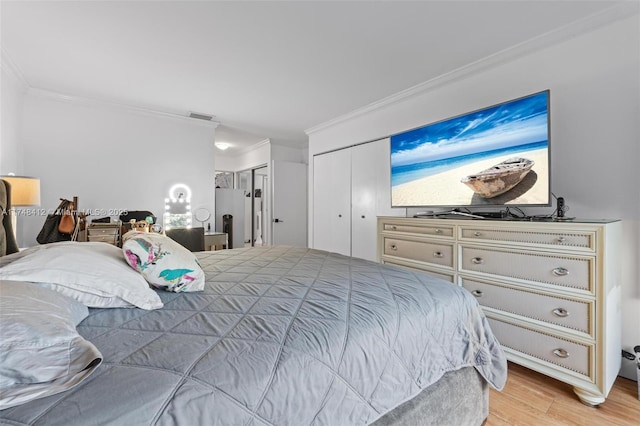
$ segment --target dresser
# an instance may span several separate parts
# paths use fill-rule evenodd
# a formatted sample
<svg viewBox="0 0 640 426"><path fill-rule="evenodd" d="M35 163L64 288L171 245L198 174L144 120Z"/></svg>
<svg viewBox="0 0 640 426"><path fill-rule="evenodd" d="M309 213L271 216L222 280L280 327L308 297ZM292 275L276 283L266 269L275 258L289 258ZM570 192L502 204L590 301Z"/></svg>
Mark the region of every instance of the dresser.
<svg viewBox="0 0 640 426"><path fill-rule="evenodd" d="M509 360L569 384L583 403L594 406L604 402L618 374L621 360L621 288L619 243L621 236L621 223L617 221L550 221L540 222L509 220L378 217L378 258L380 262L428 272L467 289L482 306L494 333L503 347Z"/></svg>

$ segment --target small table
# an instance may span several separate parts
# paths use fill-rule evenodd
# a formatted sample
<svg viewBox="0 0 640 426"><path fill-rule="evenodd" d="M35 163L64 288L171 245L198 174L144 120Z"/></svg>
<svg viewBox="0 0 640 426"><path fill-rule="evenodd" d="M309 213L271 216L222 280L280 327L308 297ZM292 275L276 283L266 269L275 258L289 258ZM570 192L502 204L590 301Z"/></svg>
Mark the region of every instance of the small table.
<svg viewBox="0 0 640 426"><path fill-rule="evenodd" d="M204 237L205 249L207 251L216 250L216 246L222 246L225 250L228 246L228 238L227 233L206 232Z"/></svg>

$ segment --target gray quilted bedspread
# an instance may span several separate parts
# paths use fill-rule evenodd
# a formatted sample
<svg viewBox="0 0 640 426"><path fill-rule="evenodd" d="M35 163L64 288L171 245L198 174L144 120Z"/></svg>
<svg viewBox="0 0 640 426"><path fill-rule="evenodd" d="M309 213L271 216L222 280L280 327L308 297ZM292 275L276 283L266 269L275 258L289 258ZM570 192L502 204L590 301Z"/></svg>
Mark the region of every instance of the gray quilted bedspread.
<svg viewBox="0 0 640 426"><path fill-rule="evenodd" d="M85 382L69 391L0 412L0 424L118 425L367 425L438 380L446 372L473 365L492 386L501 390L506 380L506 359L474 298L466 290L428 275L317 250L282 246L197 253L207 278L203 293L160 293L165 308L153 311L137 309L93 309L77 330L97 347L104 356L103 364Z"/></svg>

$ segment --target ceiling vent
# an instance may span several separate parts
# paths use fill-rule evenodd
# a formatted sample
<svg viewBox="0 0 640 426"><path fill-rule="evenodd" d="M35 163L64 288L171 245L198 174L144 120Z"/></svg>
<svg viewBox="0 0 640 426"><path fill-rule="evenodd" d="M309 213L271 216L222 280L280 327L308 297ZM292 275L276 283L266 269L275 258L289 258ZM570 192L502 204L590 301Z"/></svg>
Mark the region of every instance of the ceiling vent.
<svg viewBox="0 0 640 426"><path fill-rule="evenodd" d="M204 114L200 113L193 112L189 112L189 117L191 118L208 121L212 121L214 117L213 115Z"/></svg>

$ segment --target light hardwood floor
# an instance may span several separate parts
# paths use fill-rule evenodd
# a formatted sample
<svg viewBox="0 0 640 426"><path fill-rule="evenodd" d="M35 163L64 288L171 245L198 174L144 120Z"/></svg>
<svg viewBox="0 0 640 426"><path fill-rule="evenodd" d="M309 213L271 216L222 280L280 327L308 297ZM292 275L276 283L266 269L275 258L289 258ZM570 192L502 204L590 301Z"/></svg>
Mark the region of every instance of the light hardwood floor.
<svg viewBox="0 0 640 426"><path fill-rule="evenodd" d="M491 390L490 397L490 414L484 426L530 425L541 426L551 425L618 426L640 426L640 402L638 398L637 382L620 377L616 381L606 401L598 407L589 407L581 403L573 391L571 386L515 364L509 362L509 372L506 386L502 392Z"/></svg>

